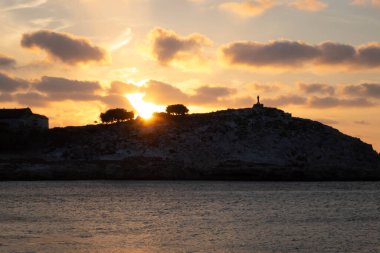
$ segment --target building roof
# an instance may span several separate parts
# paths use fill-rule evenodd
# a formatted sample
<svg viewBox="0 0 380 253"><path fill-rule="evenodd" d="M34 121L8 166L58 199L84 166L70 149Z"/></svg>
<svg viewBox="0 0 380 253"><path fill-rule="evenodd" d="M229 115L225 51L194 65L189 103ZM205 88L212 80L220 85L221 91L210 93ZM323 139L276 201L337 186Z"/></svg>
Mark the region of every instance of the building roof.
<svg viewBox="0 0 380 253"><path fill-rule="evenodd" d="M47 117L41 115L33 114L30 108L22 108L20 109L0 109L0 119L16 119L21 118L25 116L30 116L32 115L45 118Z"/></svg>

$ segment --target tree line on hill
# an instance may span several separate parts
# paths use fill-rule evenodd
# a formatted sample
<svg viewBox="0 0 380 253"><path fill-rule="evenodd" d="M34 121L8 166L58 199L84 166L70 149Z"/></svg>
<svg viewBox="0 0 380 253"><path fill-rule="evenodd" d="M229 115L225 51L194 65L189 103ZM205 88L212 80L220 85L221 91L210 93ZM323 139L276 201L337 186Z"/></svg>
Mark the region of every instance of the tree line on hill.
<svg viewBox="0 0 380 253"><path fill-rule="evenodd" d="M122 108L117 108L113 109L110 109L105 112L100 114L100 118L101 122L107 124L123 122L128 121L134 119L135 116L133 111L128 111ZM167 114L177 116L186 115L189 111L189 110L185 105L181 104L176 104L172 105L167 105L166 110Z"/></svg>

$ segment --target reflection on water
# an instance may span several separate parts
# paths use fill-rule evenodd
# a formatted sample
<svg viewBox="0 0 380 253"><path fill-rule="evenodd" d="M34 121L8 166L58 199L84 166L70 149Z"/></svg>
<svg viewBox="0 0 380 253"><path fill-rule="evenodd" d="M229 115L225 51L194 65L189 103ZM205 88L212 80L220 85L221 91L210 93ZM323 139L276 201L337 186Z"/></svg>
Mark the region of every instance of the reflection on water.
<svg viewBox="0 0 380 253"><path fill-rule="evenodd" d="M304 183L206 182L146 182L90 181L88 182L0 182L0 252L176 252L380 252L380 183Z"/></svg>

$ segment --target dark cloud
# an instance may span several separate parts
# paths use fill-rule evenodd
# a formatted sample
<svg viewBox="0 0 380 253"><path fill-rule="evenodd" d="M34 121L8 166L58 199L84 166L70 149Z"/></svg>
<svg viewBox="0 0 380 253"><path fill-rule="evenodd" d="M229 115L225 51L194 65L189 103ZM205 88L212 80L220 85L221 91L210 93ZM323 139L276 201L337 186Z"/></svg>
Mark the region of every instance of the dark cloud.
<svg viewBox="0 0 380 253"><path fill-rule="evenodd" d="M11 102L13 101L13 97L12 94L8 93L0 93L0 101L3 102Z"/></svg>
<svg viewBox="0 0 380 253"><path fill-rule="evenodd" d="M301 96L295 95L282 95L284 96L280 96L273 98L269 98L263 99L263 103L267 106L278 107L276 106L295 105L301 105L306 104L307 100L306 98Z"/></svg>
<svg viewBox="0 0 380 253"><path fill-rule="evenodd" d="M337 43L329 42L325 42L316 47L320 50L320 55L318 59L319 63L329 65L340 64L351 63L355 61L356 51L354 47L350 45L341 44Z"/></svg>
<svg viewBox="0 0 380 253"><path fill-rule="evenodd" d="M4 74L0 73L0 101L5 102L17 102L22 105L27 106L32 106L41 107L49 105L50 102L58 102L67 100L76 101L89 101L100 102L110 107L117 107L132 108L128 100L124 95L126 91L139 91L140 88L132 85L114 81L109 89L102 88L98 81L85 81L73 80L57 77L51 77L45 76L38 80L31 82L25 81L25 80L12 78Z"/></svg>
<svg viewBox="0 0 380 253"><path fill-rule="evenodd" d="M276 41L265 44L256 42L239 42L230 44L222 48L222 52L227 62L233 65L242 65L259 67L270 66L297 66L302 65L306 62L314 59L320 55L320 51L316 48L307 44L294 41L287 41L283 40L281 41Z"/></svg>
<svg viewBox="0 0 380 253"><path fill-rule="evenodd" d="M359 64L364 66L371 67L379 67L380 65L380 43L375 43L377 44L370 44L363 46L359 47L358 52L358 60Z"/></svg>
<svg viewBox="0 0 380 253"><path fill-rule="evenodd" d="M313 97L309 100L309 104L311 107L320 108L345 107L367 107L374 106L374 104L370 101L365 98L340 98L329 96L327 97Z"/></svg>
<svg viewBox="0 0 380 253"><path fill-rule="evenodd" d="M93 45L87 40L83 38L73 36L68 34L55 32L46 30L42 30L32 33L24 34L22 38L21 45L26 48L39 48L46 51L48 54L54 58L56 58L67 64L74 65L80 63L99 62L105 60L106 54L104 50L99 47Z"/></svg>
<svg viewBox="0 0 380 253"><path fill-rule="evenodd" d="M199 34L192 34L188 36L181 36L177 34L173 31L167 30L160 28L155 28L150 34L150 38L152 45L152 53L156 60L160 63L164 65L169 63L174 60L187 60L196 58L201 59L202 57L202 48L211 44L210 40L204 36Z"/></svg>
<svg viewBox="0 0 380 253"><path fill-rule="evenodd" d="M324 66L336 66L347 67L353 69L357 69L376 68L380 67L380 43L364 45L357 48L350 45L329 42L325 42L318 45L310 45L295 41L280 40L267 43L251 42L237 42L226 45L222 47L222 53L226 62L231 65L237 65L256 68L261 67L270 67L293 68L301 67L305 65Z"/></svg>
<svg viewBox="0 0 380 253"><path fill-rule="evenodd" d="M49 99L44 95L40 93L36 92L29 92L25 93L19 93L14 95L15 100L20 104L24 106L31 107L44 107L48 105L49 101Z"/></svg>
<svg viewBox="0 0 380 253"><path fill-rule="evenodd" d="M7 93L15 92L15 91L27 88L28 87L28 83L25 80L13 78L2 73L0 73L0 92Z"/></svg>
<svg viewBox="0 0 380 253"><path fill-rule="evenodd" d="M101 89L101 85L97 82L83 81L71 80L63 78L54 77L50 77L44 76L41 80L34 83L34 88L38 91L46 94L50 100L57 100L55 101L64 100L95 100L98 98L95 93Z"/></svg>
<svg viewBox="0 0 380 253"><path fill-rule="evenodd" d="M17 92L13 93L13 100L23 105L28 106L33 106L40 107L47 106L50 102L54 102L67 100L78 101L102 101L104 98L96 93L102 90L98 82L94 82L71 80L63 78L53 77L49 77L45 76L38 80L33 82L28 85L26 84L22 86L23 88L28 87L30 88L28 92L22 91ZM22 80L18 82L24 83L23 84L28 82ZM14 87L12 91L16 91Z"/></svg>
<svg viewBox="0 0 380 253"><path fill-rule="evenodd" d="M347 95L356 96L362 96L374 98L380 98L380 84L374 83L364 83L359 85L355 85L345 86L343 89L343 93Z"/></svg>
<svg viewBox="0 0 380 253"><path fill-rule="evenodd" d="M13 67L16 63L16 61L14 59L1 54L0 55L0 68L8 68Z"/></svg>
<svg viewBox="0 0 380 253"><path fill-rule="evenodd" d="M321 84L317 83L313 84L308 84L300 83L299 82L298 87L302 92L309 94L317 93L324 94L333 95L335 91L334 87L331 86L327 84Z"/></svg>
<svg viewBox="0 0 380 253"><path fill-rule="evenodd" d="M294 95L283 95L278 97L262 99L264 104L267 106L275 107L291 105L299 105L306 106L319 109L339 107L370 107L375 105L373 102L364 97L350 98L338 98L334 96L328 96L322 97L314 96L310 97Z"/></svg>

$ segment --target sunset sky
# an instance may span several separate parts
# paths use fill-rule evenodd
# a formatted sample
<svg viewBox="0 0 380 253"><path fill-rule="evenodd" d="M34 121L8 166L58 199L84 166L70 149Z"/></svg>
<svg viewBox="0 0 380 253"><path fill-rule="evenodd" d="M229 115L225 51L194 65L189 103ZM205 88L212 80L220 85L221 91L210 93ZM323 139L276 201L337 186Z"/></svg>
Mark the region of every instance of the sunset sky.
<svg viewBox="0 0 380 253"><path fill-rule="evenodd" d="M0 7L0 104L2 108L31 107L34 112L48 116L52 127L59 126L90 124L98 120L99 113L110 108L120 107L136 111L146 106L155 110L163 110L167 104L182 103L188 106L191 112L204 112L230 108L251 107L259 94L266 106L278 107L297 116L320 121L374 145L375 150L380 151L380 0L259 0L253 1L207 0L1 0Z"/></svg>

